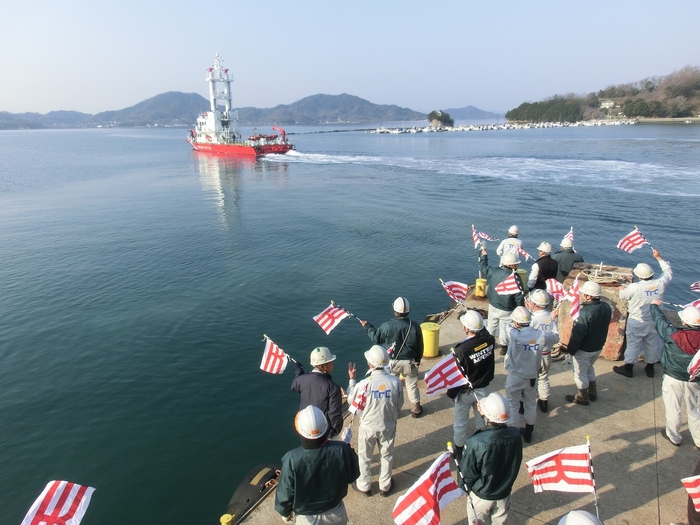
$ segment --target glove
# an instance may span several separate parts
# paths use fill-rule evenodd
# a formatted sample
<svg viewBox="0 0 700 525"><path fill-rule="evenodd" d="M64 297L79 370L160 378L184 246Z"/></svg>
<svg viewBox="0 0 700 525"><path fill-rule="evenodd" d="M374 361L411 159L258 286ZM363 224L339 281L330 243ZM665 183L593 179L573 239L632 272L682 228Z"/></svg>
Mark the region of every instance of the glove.
<svg viewBox="0 0 700 525"><path fill-rule="evenodd" d="M345 427L341 432L340 437L341 441L345 442L346 444L350 444L350 443L352 439L353 435L352 431L350 427Z"/></svg>
<svg viewBox="0 0 700 525"><path fill-rule="evenodd" d="M292 514L288 515L290 516L284 517L283 515L282 520L285 524L292 524L294 523L294 519Z"/></svg>

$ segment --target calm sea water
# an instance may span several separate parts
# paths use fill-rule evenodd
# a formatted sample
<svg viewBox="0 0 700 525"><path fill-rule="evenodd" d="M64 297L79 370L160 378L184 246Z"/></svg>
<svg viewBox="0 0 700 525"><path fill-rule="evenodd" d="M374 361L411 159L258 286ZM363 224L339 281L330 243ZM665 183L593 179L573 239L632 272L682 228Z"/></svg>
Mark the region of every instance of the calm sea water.
<svg viewBox="0 0 700 525"><path fill-rule="evenodd" d="M359 360L370 343L357 321L347 319L327 337L311 319L333 299L357 315L377 323L389 319L395 295L409 297L414 320L444 309L449 301L437 279L473 281L477 274L476 253L471 242L471 225L501 238L512 223L519 224L525 249L533 253L541 240L556 245L573 225L577 249L587 261L632 266L640 261L653 263L648 247L629 255L616 249L616 242L636 225L673 265L675 276L665 298L683 304L698 297L687 286L699 278L697 205L700 194L700 126L639 126L376 136L360 132L306 134L311 128L293 130L298 152L251 163L197 154L185 143L183 130L0 131L0 503L6 524L18 523L49 479L64 479L97 487L83 524L216 524L239 480L254 465L279 458L298 443L291 421L299 400L289 389L293 373L275 377L259 371L264 333L304 363L313 347L327 344L338 357L336 380L345 385L345 363Z"/></svg>

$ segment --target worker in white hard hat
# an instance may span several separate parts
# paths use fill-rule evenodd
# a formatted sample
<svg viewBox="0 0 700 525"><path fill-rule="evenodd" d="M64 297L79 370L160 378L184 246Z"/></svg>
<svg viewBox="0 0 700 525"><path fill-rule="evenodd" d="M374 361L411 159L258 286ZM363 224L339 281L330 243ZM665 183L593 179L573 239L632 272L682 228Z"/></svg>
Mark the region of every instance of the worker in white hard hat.
<svg viewBox="0 0 700 525"><path fill-rule="evenodd" d="M539 289L545 290L547 280L556 278L558 270L558 262L551 257L552 247L550 243L544 241L537 247L539 257L532 266L530 274L527 283L528 290Z"/></svg>
<svg viewBox="0 0 700 525"><path fill-rule="evenodd" d="M661 362L664 372L662 384L662 397L664 404L666 419L666 425L662 433L663 437L676 446L680 446L682 441L680 430L682 421L681 410L681 402L685 403L689 431L696 447L700 450L700 383L697 378L691 379L690 371L695 372L698 360L694 359L700 348L700 309L688 305L678 314L683 326L682 330L674 327L668 320L661 309L661 300L656 299L650 307L652 319L664 345L661 355Z"/></svg>
<svg viewBox="0 0 700 525"><path fill-rule="evenodd" d="M522 240L518 239L519 230L516 225L512 225L508 230L508 238L504 239L499 245L496 250L496 254L500 257L507 253L513 253L518 254L520 249L522 245Z"/></svg>
<svg viewBox="0 0 700 525"><path fill-rule="evenodd" d="M418 387L418 372L424 350L422 334L419 324L409 319L410 305L408 300L404 297L398 297L393 301L394 318L382 324L376 328L366 320L359 320L360 324L364 327L369 337L374 343L389 348L394 344L394 349L391 356L391 373L396 376L404 375L407 392L407 396L411 404L411 413L414 418L420 417L424 411L420 403L420 395Z"/></svg>
<svg viewBox="0 0 700 525"><path fill-rule="evenodd" d="M548 306L552 298L545 290L535 289L528 297L525 302L526 306L531 311L531 321L530 326L535 329L547 333L551 333L555 335L556 339L549 340L542 349L542 361L538 372L537 387L537 405L544 414L548 411L548 400L550 393L550 383L548 375L548 371L551 363L551 355L553 347L559 340L558 333L558 325L556 320L557 312L548 310Z"/></svg>
<svg viewBox="0 0 700 525"><path fill-rule="evenodd" d="M488 386L494 377L495 361L494 351L495 339L485 328L484 320L479 312L475 310L469 310L459 317L467 338L454 347L454 354L462 371L469 382L467 385L447 390L447 395L454 400L455 404L453 430L454 434L453 441L455 448L455 457L459 462L467 437L467 428L470 411L473 410L476 430L485 427L484 421L477 408L477 402L490 394Z"/></svg>
<svg viewBox="0 0 700 525"><path fill-rule="evenodd" d="M492 267L488 265L488 256L486 247L482 246L479 261L480 274L487 280L487 297L489 302L487 330L495 337L497 343L500 347L500 354L505 355L507 347L505 339L505 326L509 323L512 311L517 307L524 305L522 283L516 272L520 261L517 253L509 252L501 256L499 267ZM503 294L496 290L497 286L507 280L514 274L519 291Z"/></svg>
<svg viewBox="0 0 700 525"><path fill-rule="evenodd" d="M291 386L291 390L301 395L299 410L303 409L310 405L320 408L330 423L329 437L332 438L340 434L343 426L342 405L342 392L341 387L334 383L331 376L336 358L327 347L317 347L310 353L310 363L313 368L310 374L305 373L302 365L295 361L295 376Z"/></svg>
<svg viewBox="0 0 700 525"><path fill-rule="evenodd" d="M460 466L459 485L467 491L467 509L468 523L503 524L507 522L511 499L512 487L518 475L522 460L522 442L518 429L506 425L509 418L509 405L504 397L496 393L492 393L485 398L479 400L478 408L486 422L486 427L475 432L467 440Z"/></svg>
<svg viewBox="0 0 700 525"><path fill-rule="evenodd" d="M638 282L634 282L619 292L620 299L627 301L628 316L625 334L626 338L626 349L624 355L624 366L617 366L613 367L614 372L629 378L633 378L633 367L643 352L646 365L645 372L648 377L654 377L654 364L659 361L662 343L654 325L650 311L650 306L654 300L663 300L663 295L673 276L671 265L661 257L660 252L654 248L652 252L654 258L658 261L662 271L662 275L654 280L654 270L647 263L639 263L633 270L634 275L638 278Z"/></svg>
<svg viewBox="0 0 700 525"><path fill-rule="evenodd" d="M579 510L575 510L568 513L559 520L558 525L604 525L603 522L594 515L586 511Z"/></svg>
<svg viewBox="0 0 700 525"><path fill-rule="evenodd" d="M525 306L519 306L513 311L511 324L506 328L507 353L504 359L504 367L508 374L505 385L506 395L510 409L509 426L519 427L520 420L519 407L522 402L525 427L519 430L526 444L531 442L537 413L537 379L542 359L542 350L546 347L550 348L558 339L558 335L551 332L544 332L531 327L531 313Z"/></svg>
<svg viewBox="0 0 700 525"><path fill-rule="evenodd" d="M320 408L310 405L297 413L295 420L295 428L301 439L301 446L286 453L282 459L282 466L275 494L275 510L282 515L284 523L294 523L294 514L298 525L315 525L319 523L345 525L349 522L343 499L347 495L348 485L355 481L359 475L358 457L349 445L344 442L328 440L328 423Z"/></svg>
<svg viewBox="0 0 700 525"><path fill-rule="evenodd" d="M380 495L385 497L390 494L394 486L392 475L394 444L398 415L404 401L403 390L400 379L386 372L386 367L390 365L386 348L375 343L364 355L369 369L368 375L357 384L353 371L349 369L348 405L360 407L354 414L361 416L357 439L360 464L360 475L356 484L356 490L367 496L371 496L371 465L375 444L378 448L380 457L379 489Z"/></svg>
<svg viewBox="0 0 700 525"><path fill-rule="evenodd" d="M597 386L594 365L600 354L606 341L608 330L612 315L612 309L606 302L601 301L602 291L600 284L587 280L580 288L581 307L578 318L573 322L569 343L561 348L572 356L573 362L574 381L578 389L576 395L565 395L567 402L582 405L589 405L589 401L597 401Z"/></svg>
<svg viewBox="0 0 700 525"><path fill-rule="evenodd" d="M557 280L562 283L563 283L574 265L580 262L584 262L583 257L574 250L573 240L564 237L560 244L560 250L551 256L558 263Z"/></svg>

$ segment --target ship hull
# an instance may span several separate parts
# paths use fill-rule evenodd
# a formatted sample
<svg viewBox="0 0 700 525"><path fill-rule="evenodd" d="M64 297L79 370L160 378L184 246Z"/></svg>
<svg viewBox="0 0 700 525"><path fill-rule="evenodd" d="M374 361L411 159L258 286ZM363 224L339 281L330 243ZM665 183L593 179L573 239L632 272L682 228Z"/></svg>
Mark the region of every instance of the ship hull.
<svg viewBox="0 0 700 525"><path fill-rule="evenodd" d="M219 154L229 155L239 157L255 158L270 154L284 154L295 148L290 144L270 144L254 146L243 144L218 144L190 142L190 143L196 151Z"/></svg>

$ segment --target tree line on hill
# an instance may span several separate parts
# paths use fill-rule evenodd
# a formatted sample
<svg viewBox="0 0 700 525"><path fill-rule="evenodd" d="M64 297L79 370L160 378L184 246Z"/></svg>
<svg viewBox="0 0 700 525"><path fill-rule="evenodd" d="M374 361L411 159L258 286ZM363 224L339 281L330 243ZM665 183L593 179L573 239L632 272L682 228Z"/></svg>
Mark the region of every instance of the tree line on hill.
<svg viewBox="0 0 700 525"><path fill-rule="evenodd" d="M700 115L700 67L688 66L674 73L666 76L648 78L637 82L615 86L610 86L597 92L583 96L570 94L563 96L556 96L540 102L524 103L506 113L506 118L511 121L536 122L574 122L586 119L594 119L610 117L686 118L691 116Z"/></svg>

